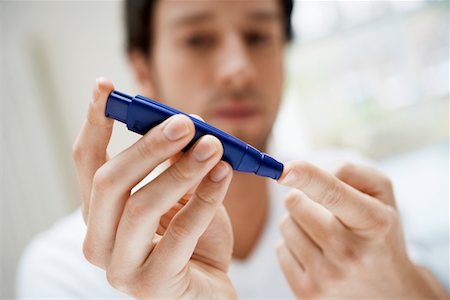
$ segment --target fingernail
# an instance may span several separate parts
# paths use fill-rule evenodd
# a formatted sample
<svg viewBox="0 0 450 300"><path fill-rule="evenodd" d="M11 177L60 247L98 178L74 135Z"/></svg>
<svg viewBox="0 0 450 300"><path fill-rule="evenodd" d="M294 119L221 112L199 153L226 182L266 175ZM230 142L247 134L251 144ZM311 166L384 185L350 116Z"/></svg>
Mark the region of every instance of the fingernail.
<svg viewBox="0 0 450 300"><path fill-rule="evenodd" d="M282 184L289 185L296 181L297 179L297 173L295 172L296 171L291 169L287 171L287 174L286 174L280 178L279 182Z"/></svg>
<svg viewBox="0 0 450 300"><path fill-rule="evenodd" d="M205 137L201 138L193 150L192 154L196 160L200 161L204 161L211 157L217 152L217 148L213 145L212 137L210 136L203 136Z"/></svg>
<svg viewBox="0 0 450 300"><path fill-rule="evenodd" d="M172 140L170 141L175 141L185 136L189 133L189 129L185 119L184 117L177 115L172 117L164 127L163 132L167 139Z"/></svg>
<svg viewBox="0 0 450 300"><path fill-rule="evenodd" d="M219 182L225 178L228 172L228 168L225 163L221 161L216 165L210 173L209 176L211 180L215 182Z"/></svg>

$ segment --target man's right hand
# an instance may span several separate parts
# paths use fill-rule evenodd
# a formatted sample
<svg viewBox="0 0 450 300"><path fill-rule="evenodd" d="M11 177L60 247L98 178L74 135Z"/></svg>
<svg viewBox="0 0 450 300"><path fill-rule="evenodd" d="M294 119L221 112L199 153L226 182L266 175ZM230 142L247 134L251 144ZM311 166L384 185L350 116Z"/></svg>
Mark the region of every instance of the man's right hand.
<svg viewBox="0 0 450 300"><path fill-rule="evenodd" d="M132 194L131 189L160 164L178 154L193 138L195 131L193 122L184 115L173 116L151 130L130 147L110 160L107 154L107 148L112 132L113 120L106 118L104 113L107 97L114 87L107 79L98 79L95 86L86 121L74 145L73 153L83 198L82 209L87 231L83 247L84 254L88 261L106 270L107 278L112 286L134 297L141 298L155 297L174 298L185 297L194 298L214 296L224 298L235 297L235 291L226 273L231 259L233 241L230 221L222 203L231 180L232 170L228 164L220 160L223 150L219 140L211 135L200 138L193 147L156 178Z"/></svg>

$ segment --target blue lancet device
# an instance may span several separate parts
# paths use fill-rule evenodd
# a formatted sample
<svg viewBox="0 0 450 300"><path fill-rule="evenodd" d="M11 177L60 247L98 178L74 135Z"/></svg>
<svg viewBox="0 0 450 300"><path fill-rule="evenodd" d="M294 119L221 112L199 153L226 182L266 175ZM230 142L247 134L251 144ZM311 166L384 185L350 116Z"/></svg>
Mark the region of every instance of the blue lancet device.
<svg viewBox="0 0 450 300"><path fill-rule="evenodd" d="M221 141L224 150L222 159L230 164L234 170L243 172L254 173L257 175L277 179L281 176L283 169L283 164L266 154L261 152L250 145L202 121L188 115L182 112L145 97L138 95L134 97L125 94L118 91L112 91L108 97L106 108L105 115L126 124L128 129L142 135L171 116L177 114L183 114L189 117L193 121L196 130L194 138L182 151L188 150L201 136L208 134L215 136Z"/></svg>

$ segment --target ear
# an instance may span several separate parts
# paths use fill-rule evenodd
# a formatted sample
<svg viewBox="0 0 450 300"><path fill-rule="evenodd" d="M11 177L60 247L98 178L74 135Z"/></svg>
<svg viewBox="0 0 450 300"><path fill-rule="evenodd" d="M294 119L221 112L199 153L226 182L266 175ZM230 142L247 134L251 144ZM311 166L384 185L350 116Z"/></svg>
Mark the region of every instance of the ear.
<svg viewBox="0 0 450 300"><path fill-rule="evenodd" d="M129 52L128 56L135 79L139 86L139 90L141 94L147 97L152 98L156 98L156 90L155 81L152 75L152 71L150 62L147 56L142 52L137 50L133 50Z"/></svg>

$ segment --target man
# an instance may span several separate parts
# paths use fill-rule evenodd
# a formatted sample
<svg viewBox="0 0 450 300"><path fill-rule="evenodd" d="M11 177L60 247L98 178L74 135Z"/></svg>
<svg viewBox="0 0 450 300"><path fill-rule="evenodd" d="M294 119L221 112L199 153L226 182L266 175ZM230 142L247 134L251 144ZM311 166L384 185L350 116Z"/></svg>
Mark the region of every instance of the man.
<svg viewBox="0 0 450 300"><path fill-rule="evenodd" d="M245 270L245 262L251 261L273 227L270 217L281 201L271 194L272 181L249 174L233 173L229 165L220 160L223 150L219 141L213 136L203 136L185 155L180 152L194 136L193 122L185 116L177 115L156 126L134 144L115 157L109 158L106 151L111 136L113 120L104 117L106 98L114 88L108 80L101 78L96 82L86 121L74 146L74 155L83 199L82 214L87 230L78 235L82 223L74 219L61 223L48 239L70 235L72 228L76 230L75 245L83 246L83 254L97 269L89 268L78 251L69 257L62 243L56 245L63 253L59 261L45 260L54 273L31 269L31 264L25 259L24 268L41 279L25 279L21 284L25 290L29 281L41 282L32 287L31 291L47 290L49 294L36 296L66 296L115 297L127 295L138 298L233 298L237 295L250 296L295 296L299 298L361 297L380 298L446 298L446 293L429 271L414 264L407 255L391 184L385 176L372 168L359 165L345 165L332 174L309 163L298 161L287 163L278 184L292 189L285 197L286 215L280 222L281 242L275 247L279 265L290 288L278 281L280 277L271 267L270 255L257 262L267 268ZM283 50L290 37L291 1L270 0L264 1L131 1L127 1L129 57L142 93L183 111L197 114L210 123L267 152L270 133L280 103L283 80ZM132 194L132 189L165 161L166 167ZM253 293L240 285L244 282L252 283L244 276L257 278ZM273 272L263 278L259 273ZM232 258L232 271L228 272Z"/></svg>

